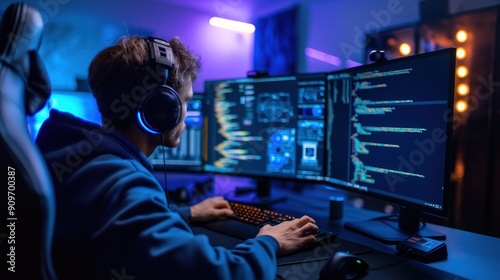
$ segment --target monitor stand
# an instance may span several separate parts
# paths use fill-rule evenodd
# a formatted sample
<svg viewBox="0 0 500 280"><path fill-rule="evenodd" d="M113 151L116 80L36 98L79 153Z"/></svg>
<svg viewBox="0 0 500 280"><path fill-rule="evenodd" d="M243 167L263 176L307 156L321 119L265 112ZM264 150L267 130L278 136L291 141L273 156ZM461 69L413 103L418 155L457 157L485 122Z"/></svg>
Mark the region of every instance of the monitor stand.
<svg viewBox="0 0 500 280"><path fill-rule="evenodd" d="M252 178L255 182L255 186L242 186L236 187L234 194L227 195L226 198L229 201L241 203L249 205L260 206L267 206L279 202L283 201L287 199L287 197L283 195L279 196L271 194L272 184L272 180L268 178L258 177Z"/></svg>
<svg viewBox="0 0 500 280"><path fill-rule="evenodd" d="M401 207L400 210L399 215L394 215L381 217L363 221L350 222L346 222L345 227L359 232L369 236L383 243L390 244L395 244L413 235L417 234L428 238L440 240L446 239L446 235L443 233L435 231L426 227L426 225L420 222L420 211L405 207Z"/></svg>

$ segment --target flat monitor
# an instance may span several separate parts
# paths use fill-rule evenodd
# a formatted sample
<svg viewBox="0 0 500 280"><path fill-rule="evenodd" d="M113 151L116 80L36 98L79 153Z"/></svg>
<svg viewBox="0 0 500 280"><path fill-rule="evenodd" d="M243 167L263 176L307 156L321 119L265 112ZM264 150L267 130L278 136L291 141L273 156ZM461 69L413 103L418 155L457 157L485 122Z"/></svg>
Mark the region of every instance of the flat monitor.
<svg viewBox="0 0 500 280"><path fill-rule="evenodd" d="M399 215L394 218L377 219L352 223L346 223L346 227L365 233L381 241L389 243L400 241L414 233L439 239L446 238L443 234L431 231L420 222L420 213L424 212L443 217L447 217L451 168L451 151L455 69L455 49L451 48L423 54L360 66L327 74L327 99L326 168L325 181L333 186L400 205Z"/></svg>
<svg viewBox="0 0 500 280"><path fill-rule="evenodd" d="M245 187L237 188L234 196L228 195L228 200L241 201L251 204L267 204L282 199L271 195L270 181L278 179L291 180L323 180L324 170L325 73L314 73L274 77L263 77L206 81L204 111L205 121L203 159L203 169L207 172L223 173L238 176L245 176L253 179L255 185L249 188L252 192L247 197L236 194L245 192Z"/></svg>
<svg viewBox="0 0 500 280"><path fill-rule="evenodd" d="M186 128L181 136L180 143L177 147L172 148L163 146L158 146L150 156L149 159L155 169L160 170L187 171L201 171L202 162L201 157L202 142L203 138L202 133L203 120L202 111L203 100L204 96L203 93L194 93L193 97L187 104L187 114L185 120Z"/></svg>

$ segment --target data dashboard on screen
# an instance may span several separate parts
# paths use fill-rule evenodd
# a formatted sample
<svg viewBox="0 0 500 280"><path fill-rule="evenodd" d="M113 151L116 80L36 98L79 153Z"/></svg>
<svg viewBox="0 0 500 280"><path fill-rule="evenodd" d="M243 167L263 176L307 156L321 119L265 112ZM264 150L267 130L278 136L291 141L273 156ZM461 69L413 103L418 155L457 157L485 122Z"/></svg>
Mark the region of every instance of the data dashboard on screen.
<svg viewBox="0 0 500 280"><path fill-rule="evenodd" d="M204 171L214 172L261 177L314 180L323 180L324 170L325 73L318 74L304 74L274 77L265 77L219 80L205 82L205 124Z"/></svg>
<svg viewBox="0 0 500 280"><path fill-rule="evenodd" d="M334 185L380 198L401 205L441 216L446 216L451 168L450 163L455 70L455 49L451 48L394 60L366 65L327 74L327 113L325 181Z"/></svg>
<svg viewBox="0 0 500 280"><path fill-rule="evenodd" d="M172 147L158 146L148 158L155 169L164 170L164 169L178 171L201 171L202 163L201 153L203 137L202 136L202 129L203 123L202 108L204 96L203 93L198 92L193 94L193 96L187 104L187 114L184 121L186 128L180 137L180 144L176 147Z"/></svg>

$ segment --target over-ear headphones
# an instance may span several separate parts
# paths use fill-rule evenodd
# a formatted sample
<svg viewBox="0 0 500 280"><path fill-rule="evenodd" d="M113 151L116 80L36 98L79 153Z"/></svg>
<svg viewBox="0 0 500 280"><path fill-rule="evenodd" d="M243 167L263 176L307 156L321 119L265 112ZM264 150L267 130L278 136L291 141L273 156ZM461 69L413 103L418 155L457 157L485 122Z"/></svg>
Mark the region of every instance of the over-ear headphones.
<svg viewBox="0 0 500 280"><path fill-rule="evenodd" d="M174 64L174 58L172 49L169 43L163 39L152 37L145 38L147 43L152 67L155 71L159 69L158 73L162 80L158 86L148 92L146 97L139 105L137 111L137 118L139 126L148 133L155 134L159 134L171 130L180 122L182 111L182 104L179 95L171 86L167 85L167 81L169 73L173 68Z"/></svg>

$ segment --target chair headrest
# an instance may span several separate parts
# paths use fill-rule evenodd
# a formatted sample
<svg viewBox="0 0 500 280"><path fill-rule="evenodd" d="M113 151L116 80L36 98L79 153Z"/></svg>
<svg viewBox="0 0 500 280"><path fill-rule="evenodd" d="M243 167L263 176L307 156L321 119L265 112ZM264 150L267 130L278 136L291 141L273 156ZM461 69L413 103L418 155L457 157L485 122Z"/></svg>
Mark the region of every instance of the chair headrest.
<svg viewBox="0 0 500 280"><path fill-rule="evenodd" d="M4 75L6 71L11 71L17 74L25 83L25 93L24 100L26 113L30 115L34 114L43 107L50 96L51 88L50 82L45 67L38 54L38 49L41 43L43 28L43 21L40 12L24 3L13 3L5 11L0 22L0 75ZM10 94L2 89L2 94Z"/></svg>

